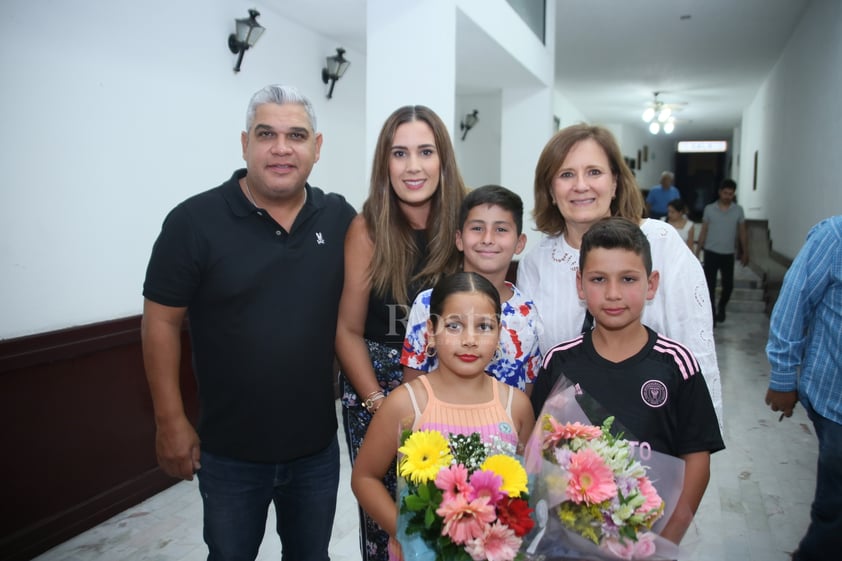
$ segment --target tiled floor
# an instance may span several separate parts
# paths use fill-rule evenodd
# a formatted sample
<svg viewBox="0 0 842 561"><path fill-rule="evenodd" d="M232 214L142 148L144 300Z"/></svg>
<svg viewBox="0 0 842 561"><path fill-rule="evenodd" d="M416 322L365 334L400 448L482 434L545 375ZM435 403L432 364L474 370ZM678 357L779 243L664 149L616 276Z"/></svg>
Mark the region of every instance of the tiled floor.
<svg viewBox="0 0 842 561"><path fill-rule="evenodd" d="M807 526L814 487L817 449L812 427L802 408L798 407L793 417L780 422L763 402L769 373L764 351L769 319L762 313L729 312L727 321L717 327L715 333L723 384L726 450L713 456L711 480L692 529L683 542L687 552L681 559L699 561L787 561ZM206 559L207 552L202 540L200 499L196 482L183 482L38 557L36 561L198 561ZM359 560L356 507L349 485L350 470L344 446L339 501L330 553L334 561ZM274 516L270 515L265 538L258 557L260 561L281 560L280 547L274 529Z"/></svg>

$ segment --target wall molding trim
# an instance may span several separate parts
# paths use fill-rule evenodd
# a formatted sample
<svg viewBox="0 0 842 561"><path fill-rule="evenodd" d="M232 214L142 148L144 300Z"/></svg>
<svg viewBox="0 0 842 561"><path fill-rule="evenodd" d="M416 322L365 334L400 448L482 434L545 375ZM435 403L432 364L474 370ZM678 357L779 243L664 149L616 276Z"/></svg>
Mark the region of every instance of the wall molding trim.
<svg viewBox="0 0 842 561"><path fill-rule="evenodd" d="M140 315L0 341L0 427L0 449L6 461L0 463L0 480L7 483L0 488L0 522L0 561L29 559L135 505L177 482L158 469L155 451L155 427L151 401L143 367L140 328ZM195 422L198 416L198 404L191 364L190 343L186 325L182 331L181 387L189 417Z"/></svg>

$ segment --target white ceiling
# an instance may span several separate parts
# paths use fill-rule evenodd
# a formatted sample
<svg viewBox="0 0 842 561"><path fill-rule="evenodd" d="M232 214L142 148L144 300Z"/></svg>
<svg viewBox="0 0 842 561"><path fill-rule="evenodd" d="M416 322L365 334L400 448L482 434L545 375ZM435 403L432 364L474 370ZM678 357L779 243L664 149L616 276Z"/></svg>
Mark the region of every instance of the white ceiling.
<svg viewBox="0 0 842 561"><path fill-rule="evenodd" d="M810 0L557 0L555 80L558 90L592 122L647 127L639 117L657 90L661 101L684 104L674 113L679 120L674 136L682 138L727 138L739 123L741 115L776 62ZM457 18L457 87L461 93L500 89L508 83L523 85L535 79L462 15ZM337 40L340 45L365 53L365 0L272 0L271 9L284 17Z"/></svg>

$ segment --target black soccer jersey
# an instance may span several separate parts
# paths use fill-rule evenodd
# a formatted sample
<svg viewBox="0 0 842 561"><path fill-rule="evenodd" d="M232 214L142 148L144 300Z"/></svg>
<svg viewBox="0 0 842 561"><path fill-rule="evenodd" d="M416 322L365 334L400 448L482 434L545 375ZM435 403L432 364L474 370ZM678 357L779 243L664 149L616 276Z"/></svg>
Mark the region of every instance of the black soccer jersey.
<svg viewBox="0 0 842 561"><path fill-rule="evenodd" d="M645 346L635 355L617 364L602 358L594 349L591 331L555 346L546 353L542 368L535 382L531 399L536 414L540 412L553 387L562 375L580 386L583 394L576 398L593 424L600 425L607 416L612 415L616 418L612 432L622 431L626 439L648 442L653 450L676 456L702 451L714 452L725 448L711 398L697 361L686 347L647 328L649 337Z"/></svg>

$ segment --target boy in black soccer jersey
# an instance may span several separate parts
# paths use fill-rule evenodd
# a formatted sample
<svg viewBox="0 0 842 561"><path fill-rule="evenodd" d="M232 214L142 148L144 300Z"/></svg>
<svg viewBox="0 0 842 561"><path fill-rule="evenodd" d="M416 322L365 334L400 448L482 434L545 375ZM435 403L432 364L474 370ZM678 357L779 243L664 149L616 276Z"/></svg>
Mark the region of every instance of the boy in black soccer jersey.
<svg viewBox="0 0 842 561"><path fill-rule="evenodd" d="M653 450L682 458L685 462L684 484L674 514L660 535L675 543L680 543L704 494L710 475L710 454L724 448L711 398L697 361L686 347L655 332L642 324L640 320L646 302L654 297L660 276L653 268L648 240L638 226L624 218L610 217L592 226L582 239L577 285L579 297L584 299L595 320L593 330L555 346L546 353L531 396L534 411L538 414L561 374L578 385L585 396L597 403L604 414L616 416L615 427L621 427L625 438L649 443ZM603 419L595 417L591 406L590 420L599 426Z"/></svg>

